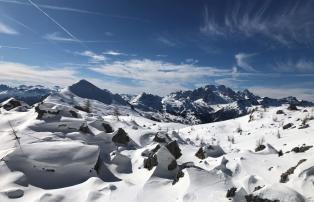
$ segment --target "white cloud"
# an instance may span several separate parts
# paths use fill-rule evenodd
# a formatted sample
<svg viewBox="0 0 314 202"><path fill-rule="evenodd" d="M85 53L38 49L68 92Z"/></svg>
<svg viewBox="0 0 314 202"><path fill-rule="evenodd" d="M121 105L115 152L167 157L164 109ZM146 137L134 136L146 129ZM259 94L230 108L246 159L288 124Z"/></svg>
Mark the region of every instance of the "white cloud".
<svg viewBox="0 0 314 202"><path fill-rule="evenodd" d="M89 58L91 63L97 63L102 62L107 60L107 59L104 55L100 54L97 54L91 51L87 51L89 50L86 51L77 53L79 55L84 56Z"/></svg>
<svg viewBox="0 0 314 202"><path fill-rule="evenodd" d="M19 63L9 62L1 62L0 65L1 72L0 77L0 81L13 82L19 82L27 84L43 84L51 86L56 85L66 86L71 84L77 79L76 74L78 73L73 70L64 68L57 68L59 69L53 68L50 69L46 68L41 68L27 65Z"/></svg>
<svg viewBox="0 0 314 202"><path fill-rule="evenodd" d="M18 31L17 31L11 27L1 22L0 23L0 35L1 33L4 34L13 35L17 35L19 34Z"/></svg>
<svg viewBox="0 0 314 202"><path fill-rule="evenodd" d="M254 54L239 53L235 55L236 62L238 67L239 67L249 72L257 72L257 70L252 67L249 63L250 58L257 54Z"/></svg>
<svg viewBox="0 0 314 202"><path fill-rule="evenodd" d="M185 85L188 83L197 83L203 81L208 81L208 77L215 77L226 76L231 74L231 70L224 70L212 67L201 67L194 64L177 64L156 60L151 60L147 59L139 60L134 59L132 60L122 61L118 61L90 68L90 69L94 71L114 78L121 81L125 79L130 80L135 82L131 84L130 83L126 84L124 88L128 87L131 93L137 93L140 91L145 91L149 90L152 94L153 93L164 95L178 89L186 89Z"/></svg>
<svg viewBox="0 0 314 202"><path fill-rule="evenodd" d="M142 60L135 59L131 60L123 61L118 61L108 64L103 65L98 67L90 68L93 70L100 73L115 77L126 78L131 79L151 81L173 82L180 81L187 81L192 80L198 78L212 76L219 76L223 75L230 74L230 70L224 70L212 67L203 67L197 66L193 64L177 64L156 60L144 59Z"/></svg>
<svg viewBox="0 0 314 202"><path fill-rule="evenodd" d="M128 55L126 54L121 52L115 51L111 51L113 50L109 51L103 52L104 55L119 56L124 55Z"/></svg>

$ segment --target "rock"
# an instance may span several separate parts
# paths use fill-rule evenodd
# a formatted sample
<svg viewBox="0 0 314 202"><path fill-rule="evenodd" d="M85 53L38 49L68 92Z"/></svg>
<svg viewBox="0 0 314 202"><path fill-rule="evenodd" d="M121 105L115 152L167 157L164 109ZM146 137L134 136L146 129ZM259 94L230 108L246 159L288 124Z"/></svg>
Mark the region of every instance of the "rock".
<svg viewBox="0 0 314 202"><path fill-rule="evenodd" d="M84 133L91 133L91 132L87 124L85 123L84 123L80 126L79 131L80 131Z"/></svg>
<svg viewBox="0 0 314 202"><path fill-rule="evenodd" d="M40 119L44 118L45 115L51 115L55 116L59 114L61 112L58 110L45 110L41 108L44 107L40 104L35 107L35 112L39 115L37 115L36 119Z"/></svg>
<svg viewBox="0 0 314 202"><path fill-rule="evenodd" d="M10 99L5 102L4 103L2 106L4 109L8 111L12 109L16 108L20 106L22 106L21 102L13 98Z"/></svg>
<svg viewBox="0 0 314 202"><path fill-rule="evenodd" d="M155 136L153 140L154 141L160 143L167 143L171 141L171 139L168 135L167 133L163 132L158 132Z"/></svg>
<svg viewBox="0 0 314 202"><path fill-rule="evenodd" d="M296 153L301 153L306 151L313 147L314 146L307 146L303 145L300 147L294 147L291 151L295 152Z"/></svg>
<svg viewBox="0 0 314 202"><path fill-rule="evenodd" d="M5 194L9 197L7 198L14 199L20 198L24 196L24 191L20 189L14 189L12 190L6 191Z"/></svg>
<svg viewBox="0 0 314 202"><path fill-rule="evenodd" d="M259 196L255 196L251 194L250 195L246 195L245 198L247 202L281 202L278 200L272 200L260 198Z"/></svg>
<svg viewBox="0 0 314 202"><path fill-rule="evenodd" d="M202 160L206 158L205 155L205 153L202 147L201 146L197 152L196 152L195 156L199 158L199 159L203 159Z"/></svg>
<svg viewBox="0 0 314 202"><path fill-rule="evenodd" d="M166 145L166 147L169 151L176 159L180 158L182 154L178 144L176 140L172 141Z"/></svg>
<svg viewBox="0 0 314 202"><path fill-rule="evenodd" d="M126 132L121 128L118 129L118 130L114 132L112 139L113 142L117 144L127 145L130 141L130 139Z"/></svg>
<svg viewBox="0 0 314 202"><path fill-rule="evenodd" d="M284 111L282 110L277 110L276 114L284 114Z"/></svg>
<svg viewBox="0 0 314 202"><path fill-rule="evenodd" d="M308 110L306 109L304 109L303 112L308 112Z"/></svg>
<svg viewBox="0 0 314 202"><path fill-rule="evenodd" d="M283 129L287 129L292 127L294 125L291 123L289 123L285 125L284 124Z"/></svg>
<svg viewBox="0 0 314 202"><path fill-rule="evenodd" d="M76 114L78 113L73 110L70 110L69 113L70 113L72 117L77 118L79 118L78 114Z"/></svg>
<svg viewBox="0 0 314 202"><path fill-rule="evenodd" d="M168 170L170 171L175 169L175 167L176 169L178 165L177 164L176 160L173 160L168 166Z"/></svg>
<svg viewBox="0 0 314 202"><path fill-rule="evenodd" d="M87 112L85 113L89 113L91 112L87 109L83 107L79 106L74 106L74 108L79 110L82 111Z"/></svg>
<svg viewBox="0 0 314 202"><path fill-rule="evenodd" d="M228 190L226 196L228 198L234 197L236 193L237 188L233 187L229 189Z"/></svg>
<svg viewBox="0 0 314 202"><path fill-rule="evenodd" d="M297 129L304 129L309 127L309 124L306 124L301 126Z"/></svg>
<svg viewBox="0 0 314 202"><path fill-rule="evenodd" d="M225 154L225 153L222 148L218 145L207 145L202 147L197 151L198 152L194 155L201 159L204 159L208 157L217 158Z"/></svg>
<svg viewBox="0 0 314 202"><path fill-rule="evenodd" d="M280 179L280 183L285 183L289 181L289 175L293 174L295 169L301 164L307 160L305 159L301 159L303 160L300 160L296 166L290 168L285 172L281 174Z"/></svg>
<svg viewBox="0 0 314 202"><path fill-rule="evenodd" d="M114 132L114 131L110 124L108 123L104 123L106 122L102 123L103 128L104 128L106 133L110 133Z"/></svg>
<svg viewBox="0 0 314 202"><path fill-rule="evenodd" d="M153 167L158 165L157 157L154 153L154 155L150 155L148 158L144 159L144 168L145 168L149 170L151 170Z"/></svg>
<svg viewBox="0 0 314 202"><path fill-rule="evenodd" d="M296 105L294 104L290 104L288 108L286 109L291 110L293 111L298 110Z"/></svg>
<svg viewBox="0 0 314 202"><path fill-rule="evenodd" d="M255 152L258 152L263 150L267 147L265 145L261 144L260 146L259 144L255 150Z"/></svg>

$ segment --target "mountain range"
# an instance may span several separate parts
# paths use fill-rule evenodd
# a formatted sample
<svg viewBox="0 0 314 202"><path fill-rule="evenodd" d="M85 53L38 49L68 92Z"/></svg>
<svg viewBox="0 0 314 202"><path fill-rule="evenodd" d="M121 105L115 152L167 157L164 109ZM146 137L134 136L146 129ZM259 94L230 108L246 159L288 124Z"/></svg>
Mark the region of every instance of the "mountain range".
<svg viewBox="0 0 314 202"><path fill-rule="evenodd" d="M284 104L291 104L304 107L309 106L314 106L312 102L301 100L291 96L286 98L278 99L258 96L246 89L242 91L235 91L223 85L216 86L214 85L208 85L193 90L179 91L171 93L163 97L147 93L142 93L136 96L125 94L115 94L105 89L101 89L86 80L80 80L80 81L68 87L69 91L82 98L96 100L107 105L128 106L133 110L145 117L156 121L177 122L192 124L207 123L235 118L241 116L248 114L254 107L260 105L264 107L277 106ZM10 87L6 85L0 85L0 101L13 97L17 99L25 102L30 105L42 101L49 95L60 92L60 87L50 88L42 86L26 86Z"/></svg>

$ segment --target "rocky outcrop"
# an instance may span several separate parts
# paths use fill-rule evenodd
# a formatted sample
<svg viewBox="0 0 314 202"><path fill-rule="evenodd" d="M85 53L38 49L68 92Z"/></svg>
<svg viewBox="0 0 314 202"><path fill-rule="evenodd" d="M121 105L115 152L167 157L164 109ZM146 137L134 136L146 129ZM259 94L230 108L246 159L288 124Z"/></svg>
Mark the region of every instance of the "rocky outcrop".
<svg viewBox="0 0 314 202"><path fill-rule="evenodd" d="M117 144L127 145L130 141L130 139L126 132L121 128L118 129L118 130L114 132L112 139L113 142Z"/></svg>

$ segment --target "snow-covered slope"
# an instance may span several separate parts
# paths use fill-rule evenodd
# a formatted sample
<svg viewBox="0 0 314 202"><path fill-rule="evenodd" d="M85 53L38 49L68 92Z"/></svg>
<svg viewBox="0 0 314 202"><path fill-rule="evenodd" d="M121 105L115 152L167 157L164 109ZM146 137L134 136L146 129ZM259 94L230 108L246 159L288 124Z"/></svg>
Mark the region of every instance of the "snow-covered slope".
<svg viewBox="0 0 314 202"><path fill-rule="evenodd" d="M233 202L252 201L308 202L314 201L313 187L314 177L314 135L314 107L309 107L282 105L275 107L254 106L250 114L224 121L191 126L172 122L159 122L143 117L141 113L134 110L129 106L114 102L108 105L99 100L88 100L79 96L69 88L51 95L42 102L31 107L20 101L11 99L2 103L0 109L0 126L1 130L0 149L0 201L39 201L43 202L54 201L72 202L89 201L150 201L183 202L198 201ZM226 103L224 107L236 107L246 100ZM239 95L228 93L223 99L227 102ZM204 105L199 97L195 97L195 104ZM22 106L24 110L17 110ZM209 105L215 110L214 105Z"/></svg>

